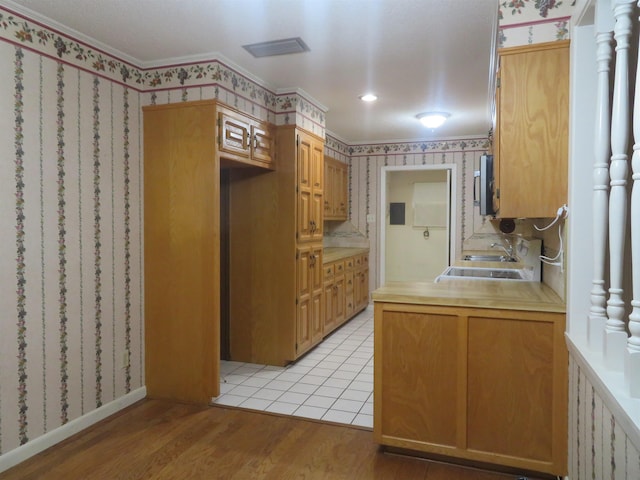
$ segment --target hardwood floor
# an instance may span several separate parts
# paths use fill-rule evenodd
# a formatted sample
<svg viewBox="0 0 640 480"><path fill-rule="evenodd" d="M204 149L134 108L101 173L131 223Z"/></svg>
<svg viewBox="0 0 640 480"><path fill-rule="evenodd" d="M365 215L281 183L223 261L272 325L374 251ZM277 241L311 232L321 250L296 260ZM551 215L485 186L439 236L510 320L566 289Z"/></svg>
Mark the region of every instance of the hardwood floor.
<svg viewBox="0 0 640 480"><path fill-rule="evenodd" d="M504 480L515 476L464 468L412 458L382 453L374 442L370 431L347 426L334 425L301 419L220 407L204 407L153 400L145 400L1 474L0 480L27 479L67 480L162 479L247 479L364 480L368 479L481 480Z"/></svg>

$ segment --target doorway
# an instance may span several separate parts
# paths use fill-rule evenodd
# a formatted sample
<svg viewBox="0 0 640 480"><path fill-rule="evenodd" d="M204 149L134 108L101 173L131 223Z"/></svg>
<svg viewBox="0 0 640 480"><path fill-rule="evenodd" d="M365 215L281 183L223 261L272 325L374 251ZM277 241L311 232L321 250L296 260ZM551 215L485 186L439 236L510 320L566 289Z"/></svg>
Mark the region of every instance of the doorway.
<svg viewBox="0 0 640 480"><path fill-rule="evenodd" d="M379 225L380 286L390 281L406 281L431 282L450 264L455 255L456 241L454 214L456 210L456 165L452 164L437 165L395 166L383 167L381 173L381 199Z"/></svg>

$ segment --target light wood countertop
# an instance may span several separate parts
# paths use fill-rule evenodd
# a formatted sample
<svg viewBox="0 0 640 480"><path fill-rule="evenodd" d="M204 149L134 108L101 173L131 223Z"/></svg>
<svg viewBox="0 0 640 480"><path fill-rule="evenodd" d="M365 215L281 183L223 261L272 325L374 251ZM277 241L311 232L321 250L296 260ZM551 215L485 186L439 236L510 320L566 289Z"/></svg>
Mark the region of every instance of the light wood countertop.
<svg viewBox="0 0 640 480"><path fill-rule="evenodd" d="M374 302L407 303L414 304L504 309L564 313L566 309L565 302L548 286L540 282L503 281L484 280L449 279L438 282L423 283L417 282L391 282L374 291L372 295Z"/></svg>
<svg viewBox="0 0 640 480"><path fill-rule="evenodd" d="M369 253L369 248L345 247L330 247L323 249L323 263L325 264L340 260L352 256L362 254Z"/></svg>

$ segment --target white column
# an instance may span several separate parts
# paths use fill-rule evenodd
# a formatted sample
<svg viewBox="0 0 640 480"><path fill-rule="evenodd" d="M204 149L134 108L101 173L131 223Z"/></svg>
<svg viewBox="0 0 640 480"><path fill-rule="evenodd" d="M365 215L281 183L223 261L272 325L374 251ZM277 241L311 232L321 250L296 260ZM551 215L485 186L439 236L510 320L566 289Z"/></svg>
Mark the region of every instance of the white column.
<svg viewBox="0 0 640 480"><path fill-rule="evenodd" d="M632 29L631 17L634 7L635 0L616 0L614 4L616 55L611 132L611 147L612 153L610 171L609 234L610 266L610 285L607 306L608 319L606 323L603 353L605 364L609 369L623 371L627 337L624 318L625 308L623 297L623 272L627 214L627 195L626 188L628 172L629 108L629 42Z"/></svg>
<svg viewBox="0 0 640 480"><path fill-rule="evenodd" d="M612 44L613 32L598 32L596 36L597 50L596 54L598 78L597 80L596 119L593 176L593 246L594 262L592 286L590 297L591 304L589 312L588 327L588 343L591 350L601 351L603 347L603 338L607 319L606 312L605 267L606 245L608 226L608 202L610 143L610 90L609 86L610 65L612 57Z"/></svg>
<svg viewBox="0 0 640 480"><path fill-rule="evenodd" d="M628 339L625 360L625 380L631 396L636 398L640 397L640 50L639 53L639 61L636 76L633 121L634 145L632 159L632 173L631 220L632 283L633 294L632 311L629 317L629 330L631 335Z"/></svg>

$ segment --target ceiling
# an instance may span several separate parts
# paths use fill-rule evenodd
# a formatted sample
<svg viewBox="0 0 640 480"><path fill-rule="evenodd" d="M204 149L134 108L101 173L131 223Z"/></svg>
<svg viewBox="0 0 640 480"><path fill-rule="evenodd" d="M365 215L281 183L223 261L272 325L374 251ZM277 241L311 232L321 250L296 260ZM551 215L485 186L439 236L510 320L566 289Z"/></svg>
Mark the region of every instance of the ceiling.
<svg viewBox="0 0 640 480"><path fill-rule="evenodd" d="M473 135L486 135L490 128L498 11L498 0L137 0L15 0L3 2L27 14L34 12L64 26L64 31L82 39L90 38L120 58L143 67L161 66L186 61L218 58L228 65L259 79L274 92L301 89L327 110L326 122L327 130L347 143L440 139ZM300 36L311 52L254 59L241 45ZM445 111L451 114L445 125L436 130L425 129L416 119L416 114L431 110ZM380 98L372 104L363 103L358 96L369 91L375 92Z"/></svg>

